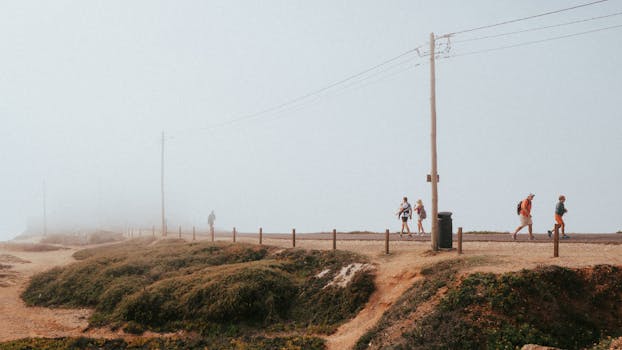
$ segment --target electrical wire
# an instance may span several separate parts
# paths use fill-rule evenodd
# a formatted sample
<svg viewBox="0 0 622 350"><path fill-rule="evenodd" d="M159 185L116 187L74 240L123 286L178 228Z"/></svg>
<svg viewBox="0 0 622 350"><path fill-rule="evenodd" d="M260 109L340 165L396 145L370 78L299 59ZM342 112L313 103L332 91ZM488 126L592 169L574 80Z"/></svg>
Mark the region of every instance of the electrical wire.
<svg viewBox="0 0 622 350"><path fill-rule="evenodd" d="M536 27L523 30L509 32L493 35L479 37L460 40L453 40L452 43L461 43L481 40L486 39L495 38L517 34L535 31L553 28L565 26L580 23L617 16L622 15L622 12L618 12L602 16L593 17L585 19L573 21L552 25Z"/></svg>
<svg viewBox="0 0 622 350"><path fill-rule="evenodd" d="M495 51L524 46L556 40L573 37L606 30L620 28L622 27L622 24L618 25L595 29L587 31L570 34L538 40L525 42L512 45L505 46L475 51L458 54L451 55L440 57L443 59L466 56Z"/></svg>
<svg viewBox="0 0 622 350"><path fill-rule="evenodd" d="M375 65L324 87L294 98L282 103L254 113L249 114L201 129L212 129L224 127L244 121L254 119L266 114L274 112L319 94L357 78L393 62L401 58L416 52L420 48L424 46L422 45L404 52L400 54Z"/></svg>
<svg viewBox="0 0 622 350"><path fill-rule="evenodd" d="M599 0L592 2L583 4L571 7L561 9L547 12L539 14L502 22L497 23L478 27L467 29L455 32L449 33L440 36L438 37L454 36L456 35L494 27L508 24L517 22L531 19L545 16L575 9L602 3L609 0Z"/></svg>

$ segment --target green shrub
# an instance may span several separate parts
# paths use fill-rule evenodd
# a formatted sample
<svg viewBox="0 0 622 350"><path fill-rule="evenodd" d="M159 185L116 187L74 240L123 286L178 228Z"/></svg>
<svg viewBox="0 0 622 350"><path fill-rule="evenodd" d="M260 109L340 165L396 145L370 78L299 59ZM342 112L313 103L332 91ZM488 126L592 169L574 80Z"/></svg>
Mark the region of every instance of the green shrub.
<svg viewBox="0 0 622 350"><path fill-rule="evenodd" d="M321 350L325 349L324 340L315 337L299 336L291 337L276 337L272 338L260 337L242 337L234 339L212 338L159 338L126 340L116 339L66 338L57 338L53 339L45 338L36 339L30 338L0 343L0 348L4 350L24 350L28 349L47 350L74 350L78 349L89 350L157 350L163 349L170 350L270 350L274 349L285 350Z"/></svg>
<svg viewBox="0 0 622 350"><path fill-rule="evenodd" d="M415 323L412 330L405 333L406 345L415 348L431 343L444 348L461 349L484 348L512 348L529 343L572 349L582 348L597 342L602 336L622 333L622 324L619 320L619 312L622 308L622 273L618 268L610 266L597 266L593 268L576 270L553 266L548 266L536 269L498 275L477 273L470 275L447 293L433 313Z"/></svg>
<svg viewBox="0 0 622 350"><path fill-rule="evenodd" d="M54 269L34 276L22 295L28 305L63 307L95 307L90 320L91 326L107 325L134 333L141 333L146 330L164 331L191 330L209 337L219 334L230 338L245 334L255 334L265 328L274 331L304 329L331 333L341 323L355 315L367 301L374 289L373 274L367 270L357 272L346 287L326 286L342 268L353 263L366 263L365 259L350 252L324 252L295 249L283 250L272 247L224 243L185 243L175 240L160 241L156 245L147 239L136 239L121 244L84 250L73 254L79 261L66 267ZM330 270L320 278L317 273L326 269Z"/></svg>

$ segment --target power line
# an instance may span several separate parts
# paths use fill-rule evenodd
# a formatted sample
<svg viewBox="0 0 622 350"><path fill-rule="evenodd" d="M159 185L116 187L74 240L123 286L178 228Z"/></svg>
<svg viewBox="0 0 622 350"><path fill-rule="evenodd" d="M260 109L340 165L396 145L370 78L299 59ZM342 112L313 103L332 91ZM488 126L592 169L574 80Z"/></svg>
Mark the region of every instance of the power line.
<svg viewBox="0 0 622 350"><path fill-rule="evenodd" d="M346 85L343 85L331 92L331 95L339 95L347 91L358 89L374 84L392 77L403 72L419 66L426 63L414 63L416 58L411 58L392 65L370 75L357 80L351 81ZM289 112L293 112L301 110L305 108L309 105L313 104L320 100L323 96L321 95L314 95L314 96L294 104L289 105L277 111L272 112L271 114L275 115L274 119L280 119L284 118L283 116L279 117L278 115ZM397 70L395 69L401 67L402 68Z"/></svg>
<svg viewBox="0 0 622 350"><path fill-rule="evenodd" d="M600 0L592 2L583 4L571 7L561 9L547 12L539 14L502 22L497 23L478 27L472 28L450 33L442 35L439 37L448 36L452 36L465 33L494 27L508 24L526 20L554 14L579 8L589 6L608 1L609 0Z"/></svg>
<svg viewBox="0 0 622 350"><path fill-rule="evenodd" d="M419 46L409 50L375 65L345 78L330 84L324 87L286 101L282 103L266 109L237 118L207 127L202 129L213 129L228 126L239 122L256 118L266 114L274 112L307 99L313 96L318 95L330 89L362 76L368 73L395 61L401 58L416 52L420 48L424 45Z"/></svg>
<svg viewBox="0 0 622 350"><path fill-rule="evenodd" d="M512 48L540 43L550 41L573 37L606 30L618 28L622 27L622 23L621 25L612 26L581 32L565 35L532 41L511 45L481 50L441 57L445 59L450 58L465 56L502 50Z"/></svg>
<svg viewBox="0 0 622 350"><path fill-rule="evenodd" d="M602 16L594 17L585 19L573 21L552 25L536 27L523 30L509 32L498 34L460 40L456 41L452 41L452 43L459 43L475 41L486 39L495 38L517 34L535 31L565 26L580 23L601 19L622 15L622 12L618 12Z"/></svg>

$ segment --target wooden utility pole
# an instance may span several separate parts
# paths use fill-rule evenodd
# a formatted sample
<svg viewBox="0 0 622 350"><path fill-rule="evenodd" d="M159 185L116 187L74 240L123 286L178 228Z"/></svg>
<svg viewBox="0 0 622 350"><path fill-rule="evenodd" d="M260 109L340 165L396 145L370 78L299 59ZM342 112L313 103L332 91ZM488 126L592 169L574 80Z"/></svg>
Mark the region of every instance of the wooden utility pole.
<svg viewBox="0 0 622 350"><path fill-rule="evenodd" d="M434 33L430 33L430 63L431 83L430 81L431 95L430 99L431 105L431 174L432 196L431 234L431 247L433 251L439 251L439 239L438 214L438 195L437 184L438 180L437 165L436 129L436 111L435 88L435 37Z"/></svg>
<svg viewBox="0 0 622 350"><path fill-rule="evenodd" d="M167 233L166 230L165 212L164 191L164 150L165 138L164 133L162 130L161 145L161 208L162 230L162 237L166 237Z"/></svg>

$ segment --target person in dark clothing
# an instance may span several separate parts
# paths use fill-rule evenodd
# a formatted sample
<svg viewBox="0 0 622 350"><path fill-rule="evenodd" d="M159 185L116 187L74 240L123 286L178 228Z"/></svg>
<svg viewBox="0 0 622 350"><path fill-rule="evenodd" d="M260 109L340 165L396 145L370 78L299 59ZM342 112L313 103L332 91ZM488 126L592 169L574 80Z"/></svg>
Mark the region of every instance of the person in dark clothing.
<svg viewBox="0 0 622 350"><path fill-rule="evenodd" d="M559 195L559 201L555 208L555 214L554 216L555 222L553 230L548 230L548 236L551 237L552 233L555 228L558 224L562 234L562 239L571 238L565 234L565 223L563 219L563 215L568 211L565 207L565 203L566 197L563 195Z"/></svg>

